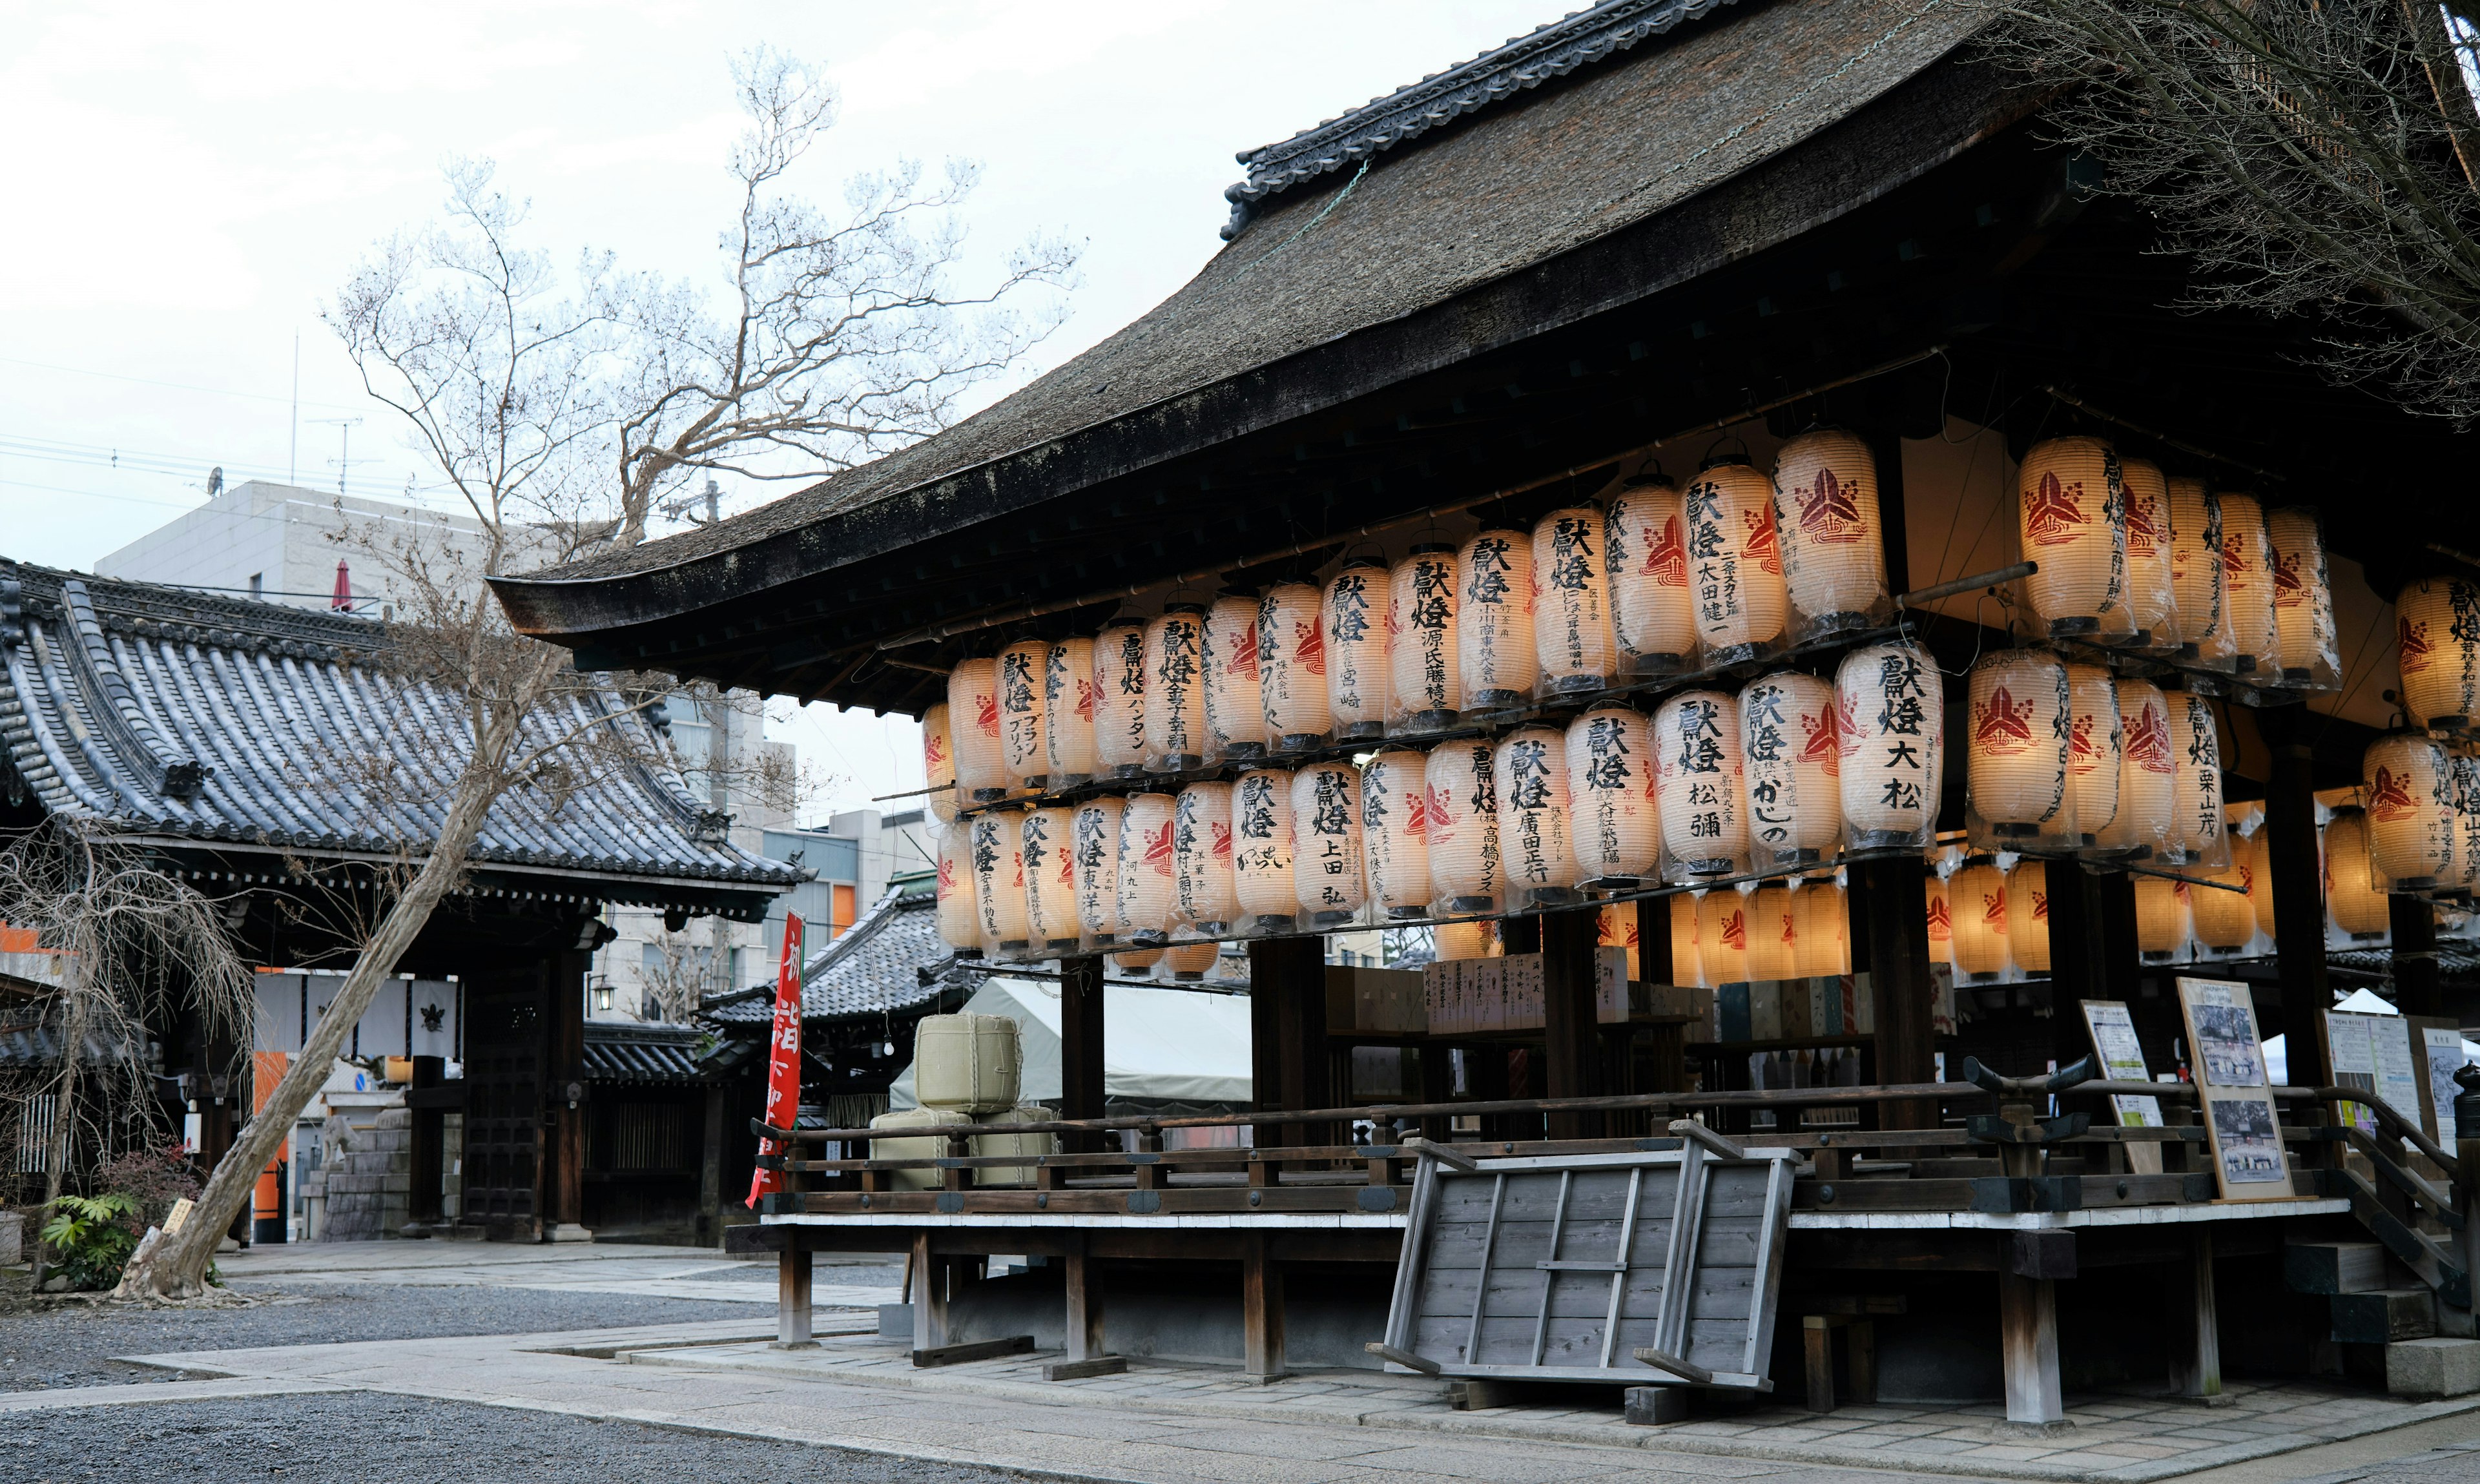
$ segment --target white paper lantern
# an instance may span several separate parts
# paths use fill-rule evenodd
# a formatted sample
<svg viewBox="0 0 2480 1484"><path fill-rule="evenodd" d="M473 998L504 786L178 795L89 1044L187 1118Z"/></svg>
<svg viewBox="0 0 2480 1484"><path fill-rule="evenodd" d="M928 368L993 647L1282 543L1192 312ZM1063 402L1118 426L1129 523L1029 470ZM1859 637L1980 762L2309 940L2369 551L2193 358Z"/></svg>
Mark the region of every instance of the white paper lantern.
<svg viewBox="0 0 2480 1484"><path fill-rule="evenodd" d="M975 876L972 865L971 823L950 818L940 832L937 872L936 919L940 939L952 949L978 954L983 940L982 925L975 895Z"/></svg>
<svg viewBox="0 0 2480 1484"><path fill-rule="evenodd" d="M2336 808L2323 833L2324 898L2335 924L2345 935L2364 939L2382 938L2390 931L2390 900L2374 874L2368 825L2364 811L2356 807Z"/></svg>
<svg viewBox="0 0 2480 1484"><path fill-rule="evenodd" d="M1797 977L1796 924L1793 905L1794 893L1785 883L1765 883L1746 895L1744 907L1746 914L1747 974L1752 981L1779 981Z"/></svg>
<svg viewBox="0 0 2480 1484"><path fill-rule="evenodd" d="M1710 985L1745 983L1749 978L1746 897L1733 887L1716 887L1699 895L1696 906L1696 944L1701 972Z"/></svg>
<svg viewBox="0 0 2480 1484"><path fill-rule="evenodd" d="M2116 452L2106 441L2082 435L2048 439L2028 448L2019 468L2018 527L2021 552L2039 569L2025 580L2026 596L2044 634L2121 641L2134 635L2126 589L2125 502Z"/></svg>
<svg viewBox="0 0 2480 1484"><path fill-rule="evenodd" d="M1405 749L1384 749L1373 756L1361 769L1363 847L1370 895L1387 916L1401 918L1424 917L1432 894L1428 859L1429 809L1425 776L1426 756Z"/></svg>
<svg viewBox="0 0 2480 1484"><path fill-rule="evenodd" d="M948 697L949 725L955 751L956 786L965 801L985 802L1004 798L1008 790L997 693L997 663L993 657L963 660L950 672Z"/></svg>
<svg viewBox="0 0 2480 1484"><path fill-rule="evenodd" d="M1255 770L1242 775L1233 787L1234 886L1243 929L1254 933L1289 933L1294 926L1297 907L1293 879L1294 843L1291 804L1294 777L1288 770Z"/></svg>
<svg viewBox="0 0 2480 1484"><path fill-rule="evenodd" d="M1655 778L1656 768L1647 718L1630 706L1608 704L1590 708L1567 725L1564 741L1568 794L1575 814L1570 833L1581 879L1643 879L1655 875L1660 852L1660 824Z"/></svg>
<svg viewBox="0 0 2480 1484"><path fill-rule="evenodd" d="M1142 944L1159 943L1167 937L1172 922L1175 870L1174 842L1175 799L1166 793L1140 793L1125 799L1116 855L1119 911L1124 938Z"/></svg>
<svg viewBox="0 0 2480 1484"><path fill-rule="evenodd" d="M1011 810L994 809L971 819L970 859L980 932L986 954L1020 955L1027 946L1028 930L1025 908L1025 883L1019 814Z"/></svg>
<svg viewBox="0 0 2480 1484"><path fill-rule="evenodd" d="M1383 562L1370 557L1354 557L1327 585L1323 597L1329 708L1334 738L1341 742L1383 737L1387 706L1387 632L1388 579Z"/></svg>
<svg viewBox="0 0 2480 1484"><path fill-rule="evenodd" d="M1260 602L1255 597L1226 592L1209 606L1204 621L1202 638L1206 683L1204 696L1208 755L1213 761L1253 761L1265 757L1267 737L1259 658L1258 622Z"/></svg>
<svg viewBox="0 0 2480 1484"><path fill-rule="evenodd" d="M2229 861L2228 825L2217 732L2209 701L2194 692L2167 693L2172 761L2176 771L2173 813L2163 857L2174 863L2218 867Z"/></svg>
<svg viewBox="0 0 2480 1484"><path fill-rule="evenodd" d="M1985 653L1973 667L1968 682L1970 738L1966 782L1967 822L1973 843L1988 848L2011 849L2039 844L2071 846L2077 843L2075 799L2068 789L2070 688L2066 666L2047 651L2021 649Z"/></svg>
<svg viewBox="0 0 2480 1484"><path fill-rule="evenodd" d="M2460 884L2453 774L2443 750L2419 732L2393 732L2369 744L2363 756L2364 802L2374 873L2387 891L2424 891Z"/></svg>
<svg viewBox="0 0 2480 1484"><path fill-rule="evenodd" d="M1629 476L1612 500L1605 517L1605 555L1612 613L1622 674L1634 679L1685 673L1695 668L1697 622L1689 572L1684 497L1670 480L1657 473Z"/></svg>
<svg viewBox="0 0 2480 1484"><path fill-rule="evenodd" d="M1011 790L1039 789L1046 786L1048 759L1045 721L1045 697L1049 648L1047 641L1030 638L1006 645L997 657L997 691L1000 710L1002 762Z"/></svg>
<svg viewBox="0 0 2480 1484"><path fill-rule="evenodd" d="M2216 672L2229 672L2236 665L2227 610L2220 502L2204 480L2183 476L2166 479L2170 528L2171 571L2180 643L2175 652L2183 661Z"/></svg>
<svg viewBox="0 0 2480 1484"><path fill-rule="evenodd" d="M1175 896L1173 917L1174 925L1218 934L1238 911L1234 873L1232 784L1217 781L1202 781L1186 785L1177 797L1175 808Z"/></svg>
<svg viewBox="0 0 2480 1484"><path fill-rule="evenodd" d="M1530 542L1536 596L1535 643L1538 672L1534 691L1537 699L1591 694L1608 688L1616 671L1603 551L1604 516L1589 504L1554 509L1536 522Z"/></svg>
<svg viewBox="0 0 2480 1484"><path fill-rule="evenodd" d="M1437 960L1442 962L1498 957L1504 953L1492 920L1475 920L1441 923L1434 930Z"/></svg>
<svg viewBox="0 0 2480 1484"><path fill-rule="evenodd" d="M1953 964L1951 900L1949 883L1933 871L1926 877L1925 905L1930 960L1936 963Z"/></svg>
<svg viewBox="0 0 2480 1484"><path fill-rule="evenodd" d="M1387 729L1390 736L1424 736L1453 728L1460 709L1461 682L1455 631L1459 575L1455 548L1435 542L1415 545L1389 575L1389 671Z"/></svg>
<svg viewBox="0 0 2480 1484"><path fill-rule="evenodd" d="M1105 624L1095 643L1096 718L1097 759L1100 776L1122 780L1142 776L1148 752L1146 627L1142 620L1122 617Z"/></svg>
<svg viewBox="0 0 2480 1484"><path fill-rule="evenodd" d="M1048 770L1046 786L1053 790L1084 784L1097 774L1097 703L1095 640L1073 636L1050 645L1046 659L1045 690L1045 725Z"/></svg>
<svg viewBox="0 0 2480 1484"><path fill-rule="evenodd" d="M1720 692L1693 691L1670 697L1656 715L1652 738L1657 759L1657 790L1664 847L1675 864L1674 876L1681 881L1744 873L1748 854L1744 755L1737 704L1733 697Z"/></svg>
<svg viewBox="0 0 2480 1484"><path fill-rule="evenodd" d="M2291 506L2270 511L2266 524L2275 593L2277 652L2280 664L2278 682L2286 689L2328 692L2339 688L2339 669L2332 595L2320 519L2313 508Z"/></svg>
<svg viewBox="0 0 2480 1484"><path fill-rule="evenodd" d="M1785 641L1788 605L1779 543L1773 518L1774 491L1771 479L1741 457L1727 456L1708 461L1685 492L1689 573L1703 663L1709 670L1761 657L1780 648Z"/></svg>
<svg viewBox="0 0 2480 1484"><path fill-rule="evenodd" d="M1696 899L1692 894L1681 893L1668 898L1668 930L1671 984L1713 988L1714 983L1704 972L1699 946Z"/></svg>
<svg viewBox="0 0 2480 1484"><path fill-rule="evenodd" d="M1745 773L1748 837L1753 859L1760 865L1814 863L1833 855L1842 837L1841 754L1835 685L1797 672L1782 672L1753 680L1738 697Z"/></svg>
<svg viewBox="0 0 2480 1484"><path fill-rule="evenodd" d="M1498 797L1494 776L1494 747L1485 739L1441 743L1426 755L1424 778L1429 799L1429 858L1435 916L1497 910L1502 887Z"/></svg>
<svg viewBox="0 0 2480 1484"><path fill-rule="evenodd" d="M2142 458L2123 458L2120 465L2124 508L2126 584L2130 620L2136 631L2133 642L2153 652L2171 652L2179 647L2180 633L2173 552L2172 512L2167 480L2158 466Z"/></svg>
<svg viewBox="0 0 2480 1484"><path fill-rule="evenodd" d="M948 720L950 707L943 701L928 707L922 717L923 747L926 791L924 795L925 805L932 818L943 826L956 817L955 759Z"/></svg>
<svg viewBox="0 0 2480 1484"><path fill-rule="evenodd" d="M1074 854L1074 810L1064 806L1033 809L1022 816L1020 838L1026 878L1025 895L1028 940L1035 950L1073 949L1083 932L1077 910Z"/></svg>
<svg viewBox="0 0 2480 1484"><path fill-rule="evenodd" d="M1570 900L1578 875L1571 834L1571 813L1563 733L1546 726L1519 728L1499 740L1492 765L1499 805L1499 841L1502 875L1512 908Z"/></svg>
<svg viewBox="0 0 2480 1484"><path fill-rule="evenodd" d="M2448 750L2447 760L2455 809L2456 861L2461 875L2457 890L2466 897L2480 895L2480 759L2467 744Z"/></svg>
<svg viewBox="0 0 2480 1484"><path fill-rule="evenodd" d="M1827 877L1805 880L1791 896L1794 923L1796 977L1839 976L1851 972L1847 897L1843 887Z"/></svg>
<svg viewBox="0 0 2480 1484"><path fill-rule="evenodd" d="M1847 852L1855 855L1910 854L1925 849L1934 832L1942 787L1944 705L1942 678L1933 659L1917 644L1899 642L1859 648L1841 660L1836 680L1837 734L1842 753L1839 780Z"/></svg>
<svg viewBox="0 0 2480 1484"><path fill-rule="evenodd" d="M1793 438L1777 453L1775 520L1795 641L1880 626L1891 618L1875 459L1866 441L1845 428L1818 428Z"/></svg>
<svg viewBox="0 0 2480 1484"><path fill-rule="evenodd" d="M2031 975L2048 975L2052 967L2049 929L2049 887L2046 863L2036 860L2020 860L2008 874L2006 886L2009 908L2008 935L2010 951L2017 966Z"/></svg>
<svg viewBox="0 0 2480 1484"><path fill-rule="evenodd" d="M1978 979L1995 978L2009 966L2008 904L2005 876L1993 861L1982 859L1962 866L1950 881L1953 965L1958 975Z"/></svg>
<svg viewBox="0 0 2480 1484"><path fill-rule="evenodd" d="M2165 877L2136 876L2133 882L2137 945L2142 961L2157 963L2171 961L2185 948L2191 933L2189 918L2189 891L2186 883Z"/></svg>
<svg viewBox="0 0 2480 1484"><path fill-rule="evenodd" d="M2137 678L2113 681L2121 730L2115 815L2098 834L2098 845L2105 851L2135 859L2151 858L2164 851L2177 808L2177 775L2170 731L2168 701L2158 687Z"/></svg>
<svg viewBox="0 0 2480 1484"><path fill-rule="evenodd" d="M2118 813L2125 733L2110 672L2099 665L2077 663L2066 666L2070 692L2068 776L2077 829L2084 845L2099 847L2103 832L2115 822Z"/></svg>
<svg viewBox="0 0 2480 1484"><path fill-rule="evenodd" d="M2279 657L2276 580L2271 548L2261 504L2250 494L2220 493L2225 603L2238 670L2263 684L2278 678Z"/></svg>
<svg viewBox="0 0 2480 1484"><path fill-rule="evenodd" d="M1327 686L1328 661L1319 588L1305 583L1287 582L1269 587L1259 600L1258 658L1268 745L1273 752L1289 754L1325 744L1332 727Z"/></svg>
<svg viewBox="0 0 2480 1484"><path fill-rule="evenodd" d="M1294 843L1293 868L1295 899L1308 925L1326 929L1352 921L1367 899L1359 804L1360 784L1357 769L1346 761L1316 763L1299 769L1294 777L1292 806Z"/></svg>
<svg viewBox="0 0 2480 1484"><path fill-rule="evenodd" d="M1533 617L1536 605L1529 535L1501 527L1484 529L1464 545L1457 560L1461 578L1457 613L1457 648L1466 714L1522 706L1530 700L1537 667Z"/></svg>
<svg viewBox="0 0 2480 1484"><path fill-rule="evenodd" d="M1124 930L1119 908L1118 873L1118 848L1124 804L1120 797L1104 796L1086 801L1075 808L1072 832L1076 910L1083 933L1099 944L1115 941Z"/></svg>
<svg viewBox="0 0 2480 1484"><path fill-rule="evenodd" d="M2402 704L2414 724L2441 729L2468 729L2480 721L2480 583L2441 576L2411 582L2401 589L2395 601Z"/></svg>
<svg viewBox="0 0 2480 1484"><path fill-rule="evenodd" d="M1193 771L1205 763L1206 735L1204 727L1202 649L1203 606L1193 602L1173 602L1147 627L1148 708L1148 769L1155 774Z"/></svg>

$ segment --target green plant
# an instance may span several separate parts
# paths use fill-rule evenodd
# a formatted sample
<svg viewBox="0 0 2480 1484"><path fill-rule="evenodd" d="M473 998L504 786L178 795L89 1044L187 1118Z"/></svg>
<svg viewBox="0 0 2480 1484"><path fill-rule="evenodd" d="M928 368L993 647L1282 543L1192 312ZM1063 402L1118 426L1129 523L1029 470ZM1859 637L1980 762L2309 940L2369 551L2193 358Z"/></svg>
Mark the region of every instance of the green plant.
<svg viewBox="0 0 2480 1484"><path fill-rule="evenodd" d="M101 1290L115 1286L139 1239L124 1223L137 1208L128 1195L114 1191L96 1198L65 1194L55 1200L52 1216L39 1233L75 1289Z"/></svg>

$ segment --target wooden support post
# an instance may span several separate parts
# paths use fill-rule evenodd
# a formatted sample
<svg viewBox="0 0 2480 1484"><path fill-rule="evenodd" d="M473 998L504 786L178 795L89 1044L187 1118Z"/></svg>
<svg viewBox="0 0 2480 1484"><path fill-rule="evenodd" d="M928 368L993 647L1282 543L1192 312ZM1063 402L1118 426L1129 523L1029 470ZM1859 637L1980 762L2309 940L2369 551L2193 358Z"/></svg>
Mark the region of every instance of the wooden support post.
<svg viewBox="0 0 2480 1484"><path fill-rule="evenodd" d="M1324 942L1315 935L1254 940L1251 943L1252 999L1262 995L1272 1000L1276 1047L1276 1108L1290 1110L1330 1107L1330 1081L1327 1038ZM1297 1145L1329 1143L1327 1129L1293 1126L1270 1141Z"/></svg>
<svg viewBox="0 0 2480 1484"><path fill-rule="evenodd" d="M1243 1318L1245 1374L1250 1381L1263 1383L1280 1379L1285 1373L1284 1297L1282 1274L1279 1263L1269 1255L1267 1236L1253 1232L1243 1237Z"/></svg>
<svg viewBox="0 0 2480 1484"><path fill-rule="evenodd" d="M2209 1402L2223 1394L2217 1325L2213 1236L2200 1229L2191 1234L2191 1249L2185 1261L2172 1264L2166 1285L2169 1367L2172 1394Z"/></svg>
<svg viewBox="0 0 2480 1484"><path fill-rule="evenodd" d="M2045 1426L2064 1421L2054 1306L2054 1280L2026 1277L2002 1268L1999 1273L2003 1377L2008 1422Z"/></svg>
<svg viewBox="0 0 2480 1484"><path fill-rule="evenodd" d="M916 1235L912 1248L914 1351L939 1350L948 1343L947 1290L945 1259L933 1255L928 1231Z"/></svg>
<svg viewBox="0 0 2480 1484"><path fill-rule="evenodd" d="M1252 1112L1270 1112L1281 1108L1281 1023L1279 978L1281 969L1275 940L1262 939L1250 942L1252 1059ZM1252 1134L1253 1145L1263 1148L1282 1145L1285 1136L1281 1125L1270 1122L1254 1125Z"/></svg>
<svg viewBox="0 0 2480 1484"><path fill-rule="evenodd" d="M2273 895L2282 1025L2288 1050L2288 1084L2294 1087L2322 1087L2333 1082L2325 1047L2324 1011L2332 1005L2327 969L2322 865L2312 774L2312 753L2304 706L2277 706L2258 710L2254 717L2271 751L2271 767L2264 804L2268 847L2268 876Z"/></svg>
<svg viewBox="0 0 2480 1484"><path fill-rule="evenodd" d="M1587 1097L1601 1092L1595 994L1597 916L1585 910L1553 913L1539 919L1543 959L1545 1070L1543 1094L1551 1098ZM1603 1118L1596 1113L1553 1113L1548 1119L1548 1136L1554 1139L1599 1138Z"/></svg>
<svg viewBox="0 0 2480 1484"><path fill-rule="evenodd" d="M552 1159L548 1176L546 1236L551 1241L589 1241L582 1199L589 1109L585 1098L583 1036L585 989L591 967L591 953L563 950L544 966L550 977L551 1024L549 1029L547 1096L553 1119Z"/></svg>
<svg viewBox="0 0 2480 1484"><path fill-rule="evenodd" d="M723 1241L722 1167L725 1152L728 1087L717 1084L705 1089L698 1229L700 1242L720 1247Z"/></svg>
<svg viewBox="0 0 2480 1484"><path fill-rule="evenodd" d="M786 1244L779 1256L778 1333L772 1347L789 1349L816 1347L813 1333L813 1254L803 1241L799 1227L786 1229Z"/></svg>
<svg viewBox="0 0 2480 1484"><path fill-rule="evenodd" d="M2438 956L2434 909L2425 900L2403 893L2389 897L2391 965L2398 1009L2406 1015L2441 1015L2444 1013Z"/></svg>
<svg viewBox="0 0 2480 1484"><path fill-rule="evenodd" d="M1084 1242L1078 1241L1076 1250L1064 1258L1067 1316L1065 1338L1066 1359L1072 1362L1091 1361L1107 1353L1104 1339L1104 1293L1098 1263L1084 1250Z"/></svg>
<svg viewBox="0 0 2480 1484"><path fill-rule="evenodd" d="M1920 856L1908 854L1860 862L1851 872L1860 885L1866 942L1873 998L1875 1076L1882 1086L1934 1081L1932 1016L1935 988L1931 976L1926 915L1925 865ZM1882 1126L1895 1129L1930 1128L1937 1124L1935 1104L1899 1102L1881 1105Z"/></svg>
<svg viewBox="0 0 2480 1484"><path fill-rule="evenodd" d="M1506 917L1500 921L1504 952L1510 954L1534 953L1541 950L1542 916L1537 914Z"/></svg>
<svg viewBox="0 0 2480 1484"><path fill-rule="evenodd" d="M2086 874L2073 860L2050 859L2044 866L2047 929L2051 958L2053 1054L2063 1066L2081 1054L2087 1038L2080 1007L2082 1000L2109 998L2103 981L2105 962L2100 945L2095 939L2092 905L2085 891ZM2036 1075L2044 1069L2037 1064L2002 1068L2008 1075ZM2030 913L2031 903L2017 904L2010 889L2009 911Z"/></svg>
<svg viewBox="0 0 2480 1484"><path fill-rule="evenodd" d="M427 1225L441 1221L444 1213L445 1108L416 1105L409 1113L407 1223ZM445 1059L433 1056L411 1057L411 1090L430 1090L443 1087Z"/></svg>
<svg viewBox="0 0 2480 1484"><path fill-rule="evenodd" d="M1094 955L1061 959L1061 1032L1062 1116L1071 1119L1099 1118L1105 1115L1105 992L1102 957ZM1064 1141L1065 1153L1099 1152L1098 1135L1075 1134Z"/></svg>

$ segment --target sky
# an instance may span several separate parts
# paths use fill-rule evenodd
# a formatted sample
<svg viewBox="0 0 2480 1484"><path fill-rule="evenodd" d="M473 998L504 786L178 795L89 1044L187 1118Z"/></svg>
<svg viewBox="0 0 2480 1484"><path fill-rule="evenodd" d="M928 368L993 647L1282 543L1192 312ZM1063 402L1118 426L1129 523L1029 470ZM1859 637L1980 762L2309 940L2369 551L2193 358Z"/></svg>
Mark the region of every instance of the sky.
<svg viewBox="0 0 2480 1484"><path fill-rule="evenodd" d="M1070 319L1026 370L1035 374L1100 340L1175 290L1217 249L1237 151L1286 137L1574 10L1554 0L1202 0L753 4L446 2L407 11L299 6L0 4L0 134L12 227L0 247L0 555L77 569L203 501L207 472L423 499L427 475L392 412L367 398L320 312L376 242L436 217L445 161L490 158L505 191L530 201L531 243L560 255L607 248L625 267L716 282L716 236L734 203L722 161L738 125L728 84L730 56L765 43L814 64L840 91L839 124L794 177L805 193L833 203L845 177L905 159L979 161L984 182L968 205L968 282L1035 232L1083 245ZM919 785L918 732L909 721L774 703L769 729L834 778L813 813ZM728 510L777 495L725 485Z"/></svg>

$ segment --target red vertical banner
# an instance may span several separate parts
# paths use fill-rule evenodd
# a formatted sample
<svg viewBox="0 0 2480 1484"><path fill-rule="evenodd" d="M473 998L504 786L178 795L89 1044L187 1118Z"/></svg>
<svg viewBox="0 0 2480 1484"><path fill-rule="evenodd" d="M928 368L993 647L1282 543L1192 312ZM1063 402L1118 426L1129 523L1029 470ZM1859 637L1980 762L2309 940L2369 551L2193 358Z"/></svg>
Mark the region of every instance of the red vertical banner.
<svg viewBox="0 0 2480 1484"><path fill-rule="evenodd" d="M769 1070L763 1120L769 1128L791 1129L797 1116L800 1086L800 1030L804 929L802 918L787 913L770 1042ZM762 1166L756 1169L746 1205L754 1210L762 1197L783 1188L781 1172ZM761 1137L759 1152L761 1158L788 1152L773 1139Z"/></svg>

